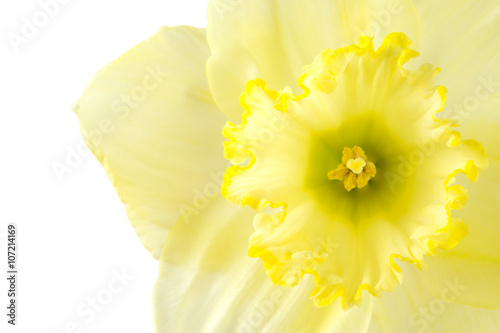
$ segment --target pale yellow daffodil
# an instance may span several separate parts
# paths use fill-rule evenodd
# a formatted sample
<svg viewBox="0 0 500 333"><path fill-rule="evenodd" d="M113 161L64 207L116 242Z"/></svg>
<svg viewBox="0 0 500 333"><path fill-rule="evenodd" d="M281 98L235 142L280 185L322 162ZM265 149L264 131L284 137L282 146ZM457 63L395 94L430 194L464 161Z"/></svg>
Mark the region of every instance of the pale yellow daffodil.
<svg viewBox="0 0 500 333"><path fill-rule="evenodd" d="M208 30L186 27L164 28L97 73L74 106L87 144L104 167L124 204L130 219L144 245L160 263L160 274L154 290L154 316L156 332L500 332L500 34L500 3L495 1L455 0L252 0L212 0L208 9Z"/></svg>

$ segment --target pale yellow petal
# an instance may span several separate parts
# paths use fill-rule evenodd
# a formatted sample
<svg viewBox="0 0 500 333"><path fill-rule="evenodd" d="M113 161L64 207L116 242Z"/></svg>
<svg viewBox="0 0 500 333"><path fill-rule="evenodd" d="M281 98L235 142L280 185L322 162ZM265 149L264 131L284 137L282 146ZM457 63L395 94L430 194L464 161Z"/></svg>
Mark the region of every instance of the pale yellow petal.
<svg viewBox="0 0 500 333"><path fill-rule="evenodd" d="M448 102L444 114L464 121L473 113L480 109L487 98L496 93L500 93L500 54L498 46L500 42L500 1L454 0L419 0L414 1L422 24L422 31L421 48L417 50L422 53L422 59L443 69L437 81L448 88Z"/></svg>
<svg viewBox="0 0 500 333"><path fill-rule="evenodd" d="M314 284L311 278L292 290L274 285L267 276L260 260L247 257L248 240L253 231L252 224L254 211L230 205L222 197L213 201L205 211L189 223L178 223L173 227L163 250L160 265L160 274L154 290L154 313L157 333L212 332L253 332L258 333L297 332L319 333L328 332L366 332L371 316L371 299L366 299L360 308L356 307L345 313L338 301L325 308L317 308L309 297Z"/></svg>
<svg viewBox="0 0 500 333"><path fill-rule="evenodd" d="M381 298L374 301L374 313L370 332L387 332L430 333L454 332L459 333L482 332L497 332L500 327L500 310L487 310L453 303L466 289L460 275L450 276L436 276L436 280L426 281L421 278L421 272L416 268L403 263L403 284L394 291L389 293L384 293ZM431 290L435 289L440 291L436 294Z"/></svg>
<svg viewBox="0 0 500 333"><path fill-rule="evenodd" d="M170 227L179 219L183 220L200 213L210 198L218 194L225 165L222 155L222 139L221 130L226 119L215 105L208 88L205 73L205 63L209 53L204 30L187 27L168 28L164 27L154 36L135 47L97 73L73 107L79 119L82 133L88 146L102 164L126 207L129 218L147 249L158 259Z"/></svg>
<svg viewBox="0 0 500 333"><path fill-rule="evenodd" d="M422 273L421 277L423 281L429 284L429 290L432 294L437 296L440 292L443 286L439 283L439 279L446 278L450 280L457 278L463 288L458 296L452 300L454 303L489 309L500 309L500 287L499 283L500 269L500 262L499 253L488 255L480 255L466 250L467 246L463 246L459 243L458 247L444 252L439 251L436 257L429 258L427 262L429 265L428 270ZM482 246L480 244L475 244L476 249ZM477 240L478 236L472 236L472 238ZM496 231L497 237L498 242L498 231ZM476 215L481 214L476 211ZM500 247L496 244L495 248Z"/></svg>
<svg viewBox="0 0 500 333"><path fill-rule="evenodd" d="M265 80L275 90L288 85L298 90L296 82L302 71L303 66L312 63L316 55L327 48L334 49L356 43L362 33L376 33L375 44L380 43L385 35L391 32L404 32L414 41L418 42L420 29L414 6L410 0L320 0L316 1L304 0L271 1L265 0L212 0L209 7L208 37L212 54L207 67L209 82L215 98L223 111L233 119L238 120L242 111L238 103L238 97L243 91L246 82L257 78Z"/></svg>
<svg viewBox="0 0 500 333"><path fill-rule="evenodd" d="M471 113L469 118L465 119L459 129L464 138L474 138L483 144L490 159L500 160L500 92L487 98L478 109Z"/></svg>

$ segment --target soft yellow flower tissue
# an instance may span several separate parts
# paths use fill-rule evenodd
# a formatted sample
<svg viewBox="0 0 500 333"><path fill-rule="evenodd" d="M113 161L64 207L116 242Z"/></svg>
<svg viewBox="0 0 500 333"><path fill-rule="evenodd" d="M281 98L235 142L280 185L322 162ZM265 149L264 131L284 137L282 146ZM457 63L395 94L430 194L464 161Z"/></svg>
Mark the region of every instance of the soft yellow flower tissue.
<svg viewBox="0 0 500 333"><path fill-rule="evenodd" d="M500 3L495 1L407 0L212 0L208 8L208 30L186 27L164 28L97 73L74 106L86 142L103 166L125 205L129 218L145 246L160 263L160 274L154 290L154 316L156 332L500 332L500 65Z"/></svg>

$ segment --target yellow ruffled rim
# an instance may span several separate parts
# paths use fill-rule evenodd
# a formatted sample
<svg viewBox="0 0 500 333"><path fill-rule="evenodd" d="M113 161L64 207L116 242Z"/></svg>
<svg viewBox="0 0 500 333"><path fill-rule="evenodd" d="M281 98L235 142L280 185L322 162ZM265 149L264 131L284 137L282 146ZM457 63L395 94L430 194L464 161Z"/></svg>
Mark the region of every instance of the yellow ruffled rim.
<svg viewBox="0 0 500 333"><path fill-rule="evenodd" d="M443 183L447 199L445 203L447 221L446 225L430 233L416 232L412 235L420 234L417 238L421 240L425 246L420 253L412 253L413 258L403 256L397 253L391 253L389 262L400 284L402 280L401 268L393 260L397 259L416 265L420 270L426 267L423 261L424 255L436 255L436 249L448 249L457 245L468 233L467 226L461 221L452 217L451 210L461 209L467 201L467 190L459 185L453 185L456 176L463 173L471 182L475 182L480 171L488 165L483 146L475 140L462 140L460 133L451 128L458 126L456 120L444 118L438 119L437 115L443 111L447 99L446 95L447 89L443 86L437 86L436 89L442 101L440 108L433 112L432 117L437 127L444 127L451 138L448 142L448 147L452 148L464 145L479 153L480 158L476 160L468 160L462 168L457 169L450 173ZM281 208L279 215L279 222L286 220L288 204L284 201L274 202L265 198L259 199L244 195L240 201L232 197L229 190L234 178L240 175L253 167L256 161L256 157L248 148L238 144L237 133L244 130L253 111L248 100L254 89L260 89L271 99L276 102L274 109L287 114L289 101L299 101L308 97L312 90L305 82L325 91L331 90L327 85L321 85L334 76L330 73L319 73L313 65L307 67L305 73L298 79L298 84L304 93L295 96L288 87L280 92L270 89L263 80L257 79L250 81L246 84L245 91L240 97L240 103L244 110L241 124L235 125L231 122L227 123L223 130L223 134L229 141L224 142L224 157L231 161L238 161L249 160L247 165L233 165L226 170L221 188L222 195L229 201L242 206L249 206L259 212L266 207ZM359 45L353 45L335 50L326 50L322 55L338 57L353 52L357 55L363 55L367 53L372 57L378 57L389 47L395 44L408 46L412 43L403 33L392 33L387 36L378 50L374 51L372 38L361 36ZM347 309L351 307L345 296L345 288L338 284L334 294L326 300L316 297L319 288L320 278L318 272L313 269L307 268L300 271L299 282L305 274L312 274L317 286L311 295L318 307L326 306L340 296L343 308ZM254 248L250 242L249 257L258 257L263 261L268 275L275 284L290 287L279 280L279 276L270 273L277 260L270 250ZM358 289L354 298L355 304L360 306L362 298L362 291L365 290L375 297L381 297L381 291L393 291L399 284L392 284L389 288L373 287L367 284L361 284ZM402 66L420 53L410 49L405 49L400 55L397 62L398 68L405 73L409 72ZM447 233L451 234L443 240L431 239L437 236L443 236ZM436 74L441 70L437 67Z"/></svg>

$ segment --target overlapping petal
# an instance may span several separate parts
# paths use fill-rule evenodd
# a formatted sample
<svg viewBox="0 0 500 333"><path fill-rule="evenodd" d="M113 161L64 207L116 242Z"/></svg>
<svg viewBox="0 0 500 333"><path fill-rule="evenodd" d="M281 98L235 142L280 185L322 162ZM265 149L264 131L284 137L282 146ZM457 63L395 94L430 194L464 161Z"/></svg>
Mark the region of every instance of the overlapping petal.
<svg viewBox="0 0 500 333"><path fill-rule="evenodd" d="M209 91L205 74L205 63L209 53L204 30L186 27L169 28L164 27L154 36L135 47L97 73L74 106L86 143L104 167L126 208L130 220L147 249L158 259L170 228L177 220L197 213L205 205L206 197L218 195L221 178L220 172L226 168L222 155L222 141L221 129L226 119L216 106Z"/></svg>
<svg viewBox="0 0 500 333"><path fill-rule="evenodd" d="M280 89L287 85L297 90L296 78L300 76L303 66L312 63L316 55L328 48L334 49L356 43L362 33L376 33L376 45L380 43L385 35L391 32L404 32L414 41L419 41L420 27L413 3L409 0L392 1L388 0L318 0L314 1L294 0L281 1L277 0L212 0L209 6L208 37L212 54L207 67L208 80L215 99L223 111L234 120L239 119L241 113L238 98L249 80L260 78L268 82L271 88Z"/></svg>
<svg viewBox="0 0 500 333"><path fill-rule="evenodd" d="M422 41L420 51L425 61L437 64L443 69L438 82L448 88L448 104L445 112L446 116L466 121L470 114L481 108L484 101L489 97L500 92L500 53L498 47L500 40L500 4L496 1L454 0L435 1L431 0L414 0L422 28Z"/></svg>
<svg viewBox="0 0 500 333"><path fill-rule="evenodd" d="M404 281L395 291L383 294L381 298L375 299L374 304L373 318L369 332L417 332L428 333L455 332L459 333L480 332L496 332L500 326L500 310L487 310L453 303L467 290L467 286L459 273L449 276L436 276L435 280L423 280L421 271L402 262Z"/></svg>
<svg viewBox="0 0 500 333"><path fill-rule="evenodd" d="M160 262L160 274L154 290L154 310L157 333L212 332L253 332L257 333L292 332L365 332L371 320L372 300L368 299L360 306L345 312L338 301L327 308L317 308L309 298L314 282L309 280L297 288L289 289L277 286L269 280L259 259L249 258L246 254L248 247L248 240L253 231L252 222L254 211L231 205L223 197L214 199L206 209L187 223L178 223L173 227L163 250Z"/></svg>

